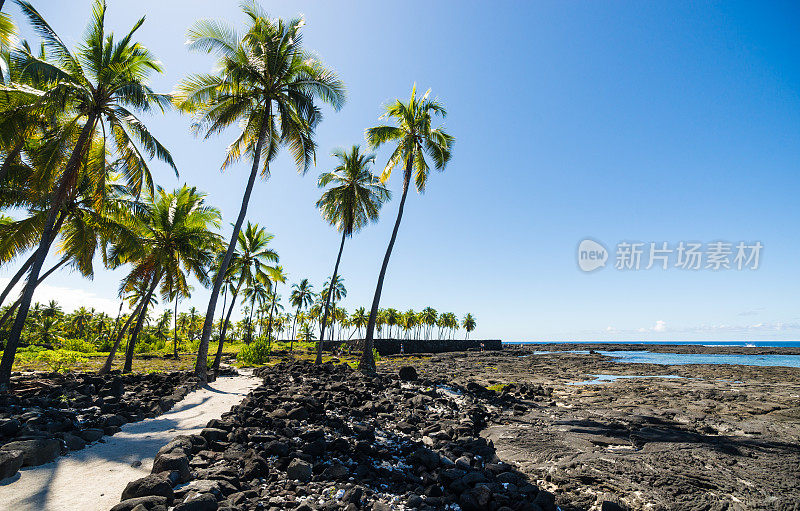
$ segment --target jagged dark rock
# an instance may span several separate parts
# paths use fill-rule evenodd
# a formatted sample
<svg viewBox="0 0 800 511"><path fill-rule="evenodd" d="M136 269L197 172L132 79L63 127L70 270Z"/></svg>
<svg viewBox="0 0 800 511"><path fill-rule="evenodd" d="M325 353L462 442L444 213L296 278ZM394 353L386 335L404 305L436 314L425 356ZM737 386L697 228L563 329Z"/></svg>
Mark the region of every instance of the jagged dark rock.
<svg viewBox="0 0 800 511"><path fill-rule="evenodd" d="M302 362L284 362L254 371L264 382L228 413L208 423L198 438L207 445L200 447L186 437L178 437L160 451L154 471L174 474L173 462L187 457L193 481L175 488L176 511L215 509L255 510L260 509L344 509L348 511L394 509L401 503L408 509L498 510L505 506L512 510L556 511L552 499L539 498L540 491L526 476L498 459L491 443L480 437L480 431L490 419L513 404L488 391L474 391L442 381L402 378L397 374L361 375L345 364L325 364L318 366Z"/></svg>

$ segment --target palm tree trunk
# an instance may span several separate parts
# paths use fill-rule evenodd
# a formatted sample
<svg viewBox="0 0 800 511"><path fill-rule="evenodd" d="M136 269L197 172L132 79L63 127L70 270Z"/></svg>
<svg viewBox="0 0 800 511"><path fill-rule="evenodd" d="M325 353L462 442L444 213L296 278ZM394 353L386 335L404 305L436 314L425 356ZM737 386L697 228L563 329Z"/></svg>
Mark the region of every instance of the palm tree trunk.
<svg viewBox="0 0 800 511"><path fill-rule="evenodd" d="M239 290L244 280L243 276L240 278L236 288L231 294L231 302L224 320L221 331L217 350L212 367L216 373L218 372L221 361L224 343L231 316Z"/></svg>
<svg viewBox="0 0 800 511"><path fill-rule="evenodd" d="M0 295L0 306L1 306L12 289L31 266L35 258L36 252L34 251L22 266L17 272L11 279L6 287Z"/></svg>
<svg viewBox="0 0 800 511"><path fill-rule="evenodd" d="M294 318L292 332L292 336L290 340L290 353L293 352L293 345L295 338L296 340L295 334L296 336L296 326L297 318L300 312L300 308L298 305L297 311Z"/></svg>
<svg viewBox="0 0 800 511"><path fill-rule="evenodd" d="M248 343L252 343L252 335L254 331L254 329L252 323L253 312L254 310L255 299L253 299L252 301L251 299L251 304L248 325Z"/></svg>
<svg viewBox="0 0 800 511"><path fill-rule="evenodd" d="M270 313L268 323L268 331L267 333L268 339L271 339L271 335L273 322L273 315L275 308L276 304L277 294L273 292L273 299L272 304L270 309Z"/></svg>
<svg viewBox="0 0 800 511"><path fill-rule="evenodd" d="M121 311L124 305L124 300L121 300L120 305L118 311L118 315L114 323L113 329L110 333L109 338L114 337L117 331L117 327L119 326L119 321L121 317Z"/></svg>
<svg viewBox="0 0 800 511"><path fill-rule="evenodd" d="M385 254L378 280L370 312L361 360L359 366L359 370L365 373L375 372L375 362L372 350L374 346L373 338L378 309L385 275L391 254L397 235L401 221L410 181L413 159L409 158L405 169L402 195L396 220L390 241Z"/></svg>
<svg viewBox="0 0 800 511"><path fill-rule="evenodd" d="M8 385L15 355L38 281L41 270L56 233L54 229L58 215L61 211L66 201L67 195L75 181L80 160L94 128L96 117L91 113L80 134L75 147L65 167L56 189L50 201L50 207L43 231L21 298L21 302L12 327L0 365L0 387Z"/></svg>
<svg viewBox="0 0 800 511"><path fill-rule="evenodd" d="M14 311L18 308L21 303L22 298L20 297L12 304L0 319L0 326L4 325ZM68 258L66 256L41 276L36 283L37 287L50 275L56 270L60 267L67 262Z"/></svg>
<svg viewBox="0 0 800 511"><path fill-rule="evenodd" d="M123 373L129 373L132 369L132 362L136 340L141 330L150 300L157 285L160 279L161 275L155 275L153 280L144 298L140 313L130 337L126 351L125 361L123 369Z"/></svg>
<svg viewBox="0 0 800 511"><path fill-rule="evenodd" d="M194 374L205 381L207 377L207 357L209 344L218 295L234 252L241 227L246 216L248 205L256 177L258 173L260 158L266 136L267 128L271 119L271 105L267 105L266 112L259 129L258 141L255 149L251 171L245 190L240 209L231 237L228 247L215 279L204 322L201 340L198 351Z"/></svg>
<svg viewBox="0 0 800 511"><path fill-rule="evenodd" d="M329 306L334 286L337 276L342 253L345 242L347 229L342 229L342 236L332 278L331 279L325 303L320 336L317 346L317 351L315 364L322 364L322 352L325 335L326 324L329 312Z"/></svg>
<svg viewBox="0 0 800 511"><path fill-rule="evenodd" d="M111 369L113 360L125 333L134 319L138 316L142 306L143 301L141 301L132 312L119 332L117 332L116 338L111 350L108 355L104 364L98 372L100 375L108 373Z"/></svg>
<svg viewBox="0 0 800 511"><path fill-rule="evenodd" d="M174 326L173 337L174 357L176 361L178 358L178 324L177 326L178 318L178 303L179 295L177 291L176 292L174 311Z"/></svg>

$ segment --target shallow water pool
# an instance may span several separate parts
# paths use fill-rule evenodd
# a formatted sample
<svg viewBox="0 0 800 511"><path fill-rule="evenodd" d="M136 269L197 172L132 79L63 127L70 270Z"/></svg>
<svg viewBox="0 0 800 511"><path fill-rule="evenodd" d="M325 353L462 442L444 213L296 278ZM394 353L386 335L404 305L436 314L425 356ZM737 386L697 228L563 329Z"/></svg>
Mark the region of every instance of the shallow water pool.
<svg viewBox="0 0 800 511"><path fill-rule="evenodd" d="M592 380L588 380L568 383L568 385L590 385L599 384L616 381L620 379L641 379L646 378L650 379L654 378L673 379L680 379L684 377L677 375L622 375L600 374L595 375L590 375L595 378Z"/></svg>

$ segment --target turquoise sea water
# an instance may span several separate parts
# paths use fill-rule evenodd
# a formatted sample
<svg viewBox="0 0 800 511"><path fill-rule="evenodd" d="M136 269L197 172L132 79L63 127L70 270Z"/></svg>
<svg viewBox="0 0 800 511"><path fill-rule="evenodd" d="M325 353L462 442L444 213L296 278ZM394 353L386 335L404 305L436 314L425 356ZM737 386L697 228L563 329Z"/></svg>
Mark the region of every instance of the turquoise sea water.
<svg viewBox="0 0 800 511"><path fill-rule="evenodd" d="M669 345L690 345L713 346L731 346L754 347L800 347L800 340L777 340L755 341L608 341L586 340L578 340L574 341L504 341L504 344L606 344L616 344Z"/></svg>
<svg viewBox="0 0 800 511"><path fill-rule="evenodd" d="M626 363L648 363L668 365L707 364L765 366L800 367L800 355L771 355L707 354L665 353L642 351L604 350L598 350L600 354L612 357L615 362ZM588 354L589 350L572 350L565 353L573 353ZM559 353L547 351L538 351L534 354Z"/></svg>
<svg viewBox="0 0 800 511"><path fill-rule="evenodd" d="M601 354L613 357L615 362L632 363L649 363L671 365L700 364L716 364L762 366L775 366L800 367L800 355L748 355L726 354L689 354L659 353L643 351L600 351Z"/></svg>

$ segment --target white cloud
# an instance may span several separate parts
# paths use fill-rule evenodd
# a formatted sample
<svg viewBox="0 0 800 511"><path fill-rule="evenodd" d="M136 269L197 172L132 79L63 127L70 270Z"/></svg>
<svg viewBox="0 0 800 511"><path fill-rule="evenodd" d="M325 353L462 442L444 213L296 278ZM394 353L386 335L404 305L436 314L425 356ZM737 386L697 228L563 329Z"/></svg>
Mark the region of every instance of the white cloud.
<svg viewBox="0 0 800 511"><path fill-rule="evenodd" d="M116 315L119 308L119 300L99 296L85 289L80 289L43 284L39 285L34 293L34 302L46 303L52 300L57 301L64 312L70 312L81 307L93 308L98 312L104 312L110 315ZM13 289L6 300L6 304L10 304L18 297L22 287L21 281ZM0 278L0 286L5 287L9 282L10 278ZM123 310L128 311L127 303Z"/></svg>
<svg viewBox="0 0 800 511"><path fill-rule="evenodd" d="M653 331L658 332L664 332L666 329L666 323L662 320L657 320L655 325L652 329Z"/></svg>

